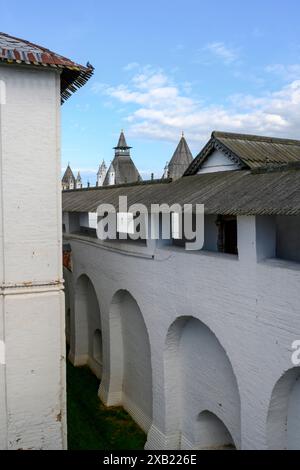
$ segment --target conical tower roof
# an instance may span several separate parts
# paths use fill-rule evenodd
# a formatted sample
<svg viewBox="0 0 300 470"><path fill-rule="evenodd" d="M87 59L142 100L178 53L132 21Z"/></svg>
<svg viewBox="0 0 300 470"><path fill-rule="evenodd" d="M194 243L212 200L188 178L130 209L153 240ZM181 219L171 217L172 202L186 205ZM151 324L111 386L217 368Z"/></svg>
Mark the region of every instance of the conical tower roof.
<svg viewBox="0 0 300 470"><path fill-rule="evenodd" d="M109 185L109 174L112 169L115 173L115 184L120 184L131 183L139 181L142 179L135 165L130 156L130 151L131 147L127 145L126 139L123 131L121 131L117 147L115 147L115 155L113 160L108 170L104 181L103 186Z"/></svg>
<svg viewBox="0 0 300 470"><path fill-rule="evenodd" d="M192 161L193 157L185 138L183 134L174 153L170 161L169 166L169 176L174 179L181 177Z"/></svg>
<svg viewBox="0 0 300 470"><path fill-rule="evenodd" d="M68 165L62 179L62 182L67 183L71 180L69 179L73 179L74 182L75 180L75 178L73 173L69 164Z"/></svg>
<svg viewBox="0 0 300 470"><path fill-rule="evenodd" d="M120 134L120 135L117 146L113 148L115 149L119 149L126 150L131 148L132 147L128 146L126 140L123 130L122 130Z"/></svg>

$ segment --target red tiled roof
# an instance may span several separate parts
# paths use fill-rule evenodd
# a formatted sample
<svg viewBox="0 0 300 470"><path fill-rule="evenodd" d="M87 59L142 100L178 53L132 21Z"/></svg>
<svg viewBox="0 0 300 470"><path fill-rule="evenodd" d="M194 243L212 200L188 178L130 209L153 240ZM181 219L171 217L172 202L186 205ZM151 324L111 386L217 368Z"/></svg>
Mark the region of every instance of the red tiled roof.
<svg viewBox="0 0 300 470"><path fill-rule="evenodd" d="M85 67L76 63L69 59L53 52L45 48L25 40L14 37L0 32L0 61L15 64L24 64L38 66L52 67L61 69L61 101L63 102L71 96L75 91L86 83L93 73L93 67L89 64Z"/></svg>

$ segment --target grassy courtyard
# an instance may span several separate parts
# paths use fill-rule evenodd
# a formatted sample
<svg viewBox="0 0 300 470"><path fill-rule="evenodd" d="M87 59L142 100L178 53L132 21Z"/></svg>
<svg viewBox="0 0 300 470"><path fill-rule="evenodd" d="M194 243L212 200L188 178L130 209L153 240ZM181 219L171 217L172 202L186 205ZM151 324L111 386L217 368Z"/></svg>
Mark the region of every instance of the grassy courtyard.
<svg viewBox="0 0 300 470"><path fill-rule="evenodd" d="M123 449L132 450L143 449L145 443L146 437L144 433L121 407L106 408L100 401L97 395L99 382L87 367L74 368L71 363L67 360L67 408L68 430L68 448L71 450L112 450Z"/></svg>

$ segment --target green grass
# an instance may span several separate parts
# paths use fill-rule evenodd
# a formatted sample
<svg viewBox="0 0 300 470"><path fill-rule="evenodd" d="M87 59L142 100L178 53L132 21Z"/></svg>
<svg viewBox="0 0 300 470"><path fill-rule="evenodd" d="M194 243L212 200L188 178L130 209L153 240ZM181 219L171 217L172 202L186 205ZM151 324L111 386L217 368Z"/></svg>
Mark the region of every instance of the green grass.
<svg viewBox="0 0 300 470"><path fill-rule="evenodd" d="M76 368L67 360L67 408L68 430L68 446L69 450L132 450L143 449L146 441L146 436L143 431L139 428L124 409L120 407L113 407L107 408L102 404L97 395L99 384L98 380L87 367Z"/></svg>

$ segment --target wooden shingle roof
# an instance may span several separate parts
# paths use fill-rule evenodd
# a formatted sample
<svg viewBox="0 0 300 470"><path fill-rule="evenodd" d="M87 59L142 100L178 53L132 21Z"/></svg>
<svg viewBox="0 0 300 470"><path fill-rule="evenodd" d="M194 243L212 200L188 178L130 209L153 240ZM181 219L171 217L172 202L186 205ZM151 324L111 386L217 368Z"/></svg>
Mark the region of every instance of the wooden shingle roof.
<svg viewBox="0 0 300 470"><path fill-rule="evenodd" d="M300 162L300 141L296 140L242 134L238 134L213 131L210 140L196 157L185 172L185 175L192 175L197 173L206 159L210 156L213 151L219 150L229 157L235 163L241 168L247 168L252 169L266 167L274 167L295 162Z"/></svg>
<svg viewBox="0 0 300 470"><path fill-rule="evenodd" d="M174 153L168 165L168 173L169 177L175 179L181 177L184 173L193 160L193 157L190 150L188 145L184 136L182 136Z"/></svg>
<svg viewBox="0 0 300 470"><path fill-rule="evenodd" d="M109 176L111 165L115 172L115 184L120 185L118 184L132 183L141 180L141 177L130 156L115 156L106 174L105 179L103 185L105 186L109 185Z"/></svg>
<svg viewBox="0 0 300 470"><path fill-rule="evenodd" d="M169 180L161 180L157 183L151 182L120 186L115 186L63 192L63 210L73 212L95 212L100 203L109 203L118 208L118 199L120 195L128 197L128 205L135 203L142 203L149 208L152 203L182 204L204 204L206 214L239 215L300 215L300 168L288 166L272 171L254 171L248 170L216 172L183 177L173 182Z"/></svg>
<svg viewBox="0 0 300 470"><path fill-rule="evenodd" d="M22 39L0 32L0 63L11 64L19 64L57 68L61 71L61 99L62 103L70 97L76 90L84 85L93 74L94 68L88 63L86 67L76 63L69 59L47 49L43 47Z"/></svg>
<svg viewBox="0 0 300 470"><path fill-rule="evenodd" d="M62 181L64 183L69 183L70 179L71 180L74 182L75 182L75 178L70 166L71 165L68 165L63 176Z"/></svg>

